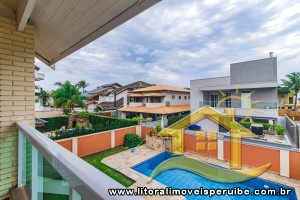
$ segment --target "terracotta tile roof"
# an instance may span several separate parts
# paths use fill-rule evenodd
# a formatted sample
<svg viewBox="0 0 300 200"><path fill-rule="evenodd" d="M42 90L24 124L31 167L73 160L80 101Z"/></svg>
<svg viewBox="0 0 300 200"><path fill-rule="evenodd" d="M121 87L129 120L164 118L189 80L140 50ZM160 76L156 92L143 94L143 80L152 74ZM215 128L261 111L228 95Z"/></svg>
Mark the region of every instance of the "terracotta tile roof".
<svg viewBox="0 0 300 200"><path fill-rule="evenodd" d="M167 96L163 94L158 92L152 92L154 93L148 93L143 95L146 97L160 97Z"/></svg>
<svg viewBox="0 0 300 200"><path fill-rule="evenodd" d="M151 86L144 88L138 89L131 92L142 92L159 91L170 91L185 92L190 93L190 91L185 89L172 86L164 85L153 85L155 86Z"/></svg>
<svg viewBox="0 0 300 200"><path fill-rule="evenodd" d="M139 93L133 94L134 93L130 94L129 92L128 96L131 97L144 97L144 95Z"/></svg>
<svg viewBox="0 0 300 200"><path fill-rule="evenodd" d="M118 109L118 111L129 112L145 113L158 114L169 114L183 112L190 111L190 105L175 105L171 106L167 106L153 107L150 108L145 106L131 107L124 108Z"/></svg>
<svg viewBox="0 0 300 200"><path fill-rule="evenodd" d="M143 94L139 93L131 93L127 96L132 97L162 97L167 96L163 94L158 92L154 92L152 93Z"/></svg>

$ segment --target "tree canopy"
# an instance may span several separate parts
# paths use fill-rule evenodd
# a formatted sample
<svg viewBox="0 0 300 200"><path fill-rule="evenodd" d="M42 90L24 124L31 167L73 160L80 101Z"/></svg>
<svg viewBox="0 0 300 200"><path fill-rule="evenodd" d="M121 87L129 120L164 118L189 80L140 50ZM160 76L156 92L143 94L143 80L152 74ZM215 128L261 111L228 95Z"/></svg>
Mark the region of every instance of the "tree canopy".
<svg viewBox="0 0 300 200"><path fill-rule="evenodd" d="M82 96L77 87L73 85L68 81L66 81L66 82L62 84L62 86L55 91L54 91L52 95L54 99L54 106L59 108L63 108L65 114L66 113L71 113L74 109L77 106L83 108L85 107L85 103L82 101L87 97Z"/></svg>
<svg viewBox="0 0 300 200"><path fill-rule="evenodd" d="M282 83L283 87L287 87L289 91L294 92L295 96L294 109L296 109L297 103L297 98L298 100L297 96L300 90L300 73L298 72L293 72L290 74L286 75L287 79L286 80L284 79L282 80L283 84Z"/></svg>

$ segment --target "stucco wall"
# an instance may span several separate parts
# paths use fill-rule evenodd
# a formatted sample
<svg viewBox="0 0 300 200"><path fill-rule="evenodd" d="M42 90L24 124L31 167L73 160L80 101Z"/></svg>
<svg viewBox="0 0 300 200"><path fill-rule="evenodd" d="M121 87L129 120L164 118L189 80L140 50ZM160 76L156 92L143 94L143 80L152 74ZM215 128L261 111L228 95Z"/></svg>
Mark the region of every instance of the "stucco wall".
<svg viewBox="0 0 300 200"><path fill-rule="evenodd" d="M137 126L131 126L133 127L129 127L102 132L86 135L67 139L57 140L56 142L62 146L80 157L86 156L89 155L105 150L115 147L115 146L124 145L125 139L125 135L128 133L136 134L140 134L138 130ZM142 130L141 132L143 132L143 128Z"/></svg>
<svg viewBox="0 0 300 200"><path fill-rule="evenodd" d="M274 57L272 58L268 58L243 62L236 63L230 64L230 70L231 84L251 83L264 82L277 81L277 59L278 58Z"/></svg>
<svg viewBox="0 0 300 200"><path fill-rule="evenodd" d="M191 112L193 112L199 109L199 101L208 101L208 97L207 95L203 95L203 93L200 88L206 86L214 86L229 85L230 83L230 77L228 76L224 77L212 78L205 79L201 79L191 80L190 83L190 93L191 97L190 98Z"/></svg>

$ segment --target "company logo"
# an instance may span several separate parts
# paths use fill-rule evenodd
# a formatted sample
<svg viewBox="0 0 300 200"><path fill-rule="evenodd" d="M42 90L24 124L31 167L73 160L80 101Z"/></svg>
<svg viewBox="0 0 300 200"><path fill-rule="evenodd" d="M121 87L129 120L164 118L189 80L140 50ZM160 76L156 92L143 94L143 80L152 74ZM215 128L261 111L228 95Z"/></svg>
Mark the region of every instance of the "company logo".
<svg viewBox="0 0 300 200"><path fill-rule="evenodd" d="M190 125L202 120L207 119L219 124L230 132L230 164L229 169L223 168L186 157L180 156L169 159L159 165L152 173L148 181L150 183L155 176L164 171L177 168L187 170L214 181L229 183L241 182L252 178L258 176L267 170L271 165L270 163L266 165L253 169L247 170L242 170L242 138L257 138L257 136L250 131L234 121L235 112L234 108L224 108L224 113L221 113L215 109L208 106L204 106L190 115L172 125L167 128L162 130L163 133L172 134L172 155L184 155L184 129ZM225 104L228 107L238 107L242 106L247 109L247 114L241 121L246 121L251 116L253 112L260 112L260 111L252 108L252 106L262 101L251 101L250 99L253 92L241 95L238 88L237 88L234 95L233 95L220 91L223 98L216 103L216 107L220 107ZM198 131L196 138L197 141L196 146L197 151L209 150L210 151L217 151L218 141L218 136L217 132L210 131L206 133L205 131Z"/></svg>

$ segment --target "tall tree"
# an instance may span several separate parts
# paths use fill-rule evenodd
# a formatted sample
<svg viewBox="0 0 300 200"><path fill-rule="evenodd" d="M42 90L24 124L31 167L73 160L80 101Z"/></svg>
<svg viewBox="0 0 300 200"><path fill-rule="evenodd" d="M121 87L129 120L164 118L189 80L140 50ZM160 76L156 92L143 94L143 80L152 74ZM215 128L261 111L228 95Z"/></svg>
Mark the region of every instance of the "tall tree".
<svg viewBox="0 0 300 200"><path fill-rule="evenodd" d="M90 84L85 81L86 80L82 80L80 81L76 84L76 85L78 89L82 89L82 93L84 94L85 92L85 88L87 88Z"/></svg>
<svg viewBox="0 0 300 200"><path fill-rule="evenodd" d="M63 83L61 82L55 82L54 85L57 86L62 87Z"/></svg>
<svg viewBox="0 0 300 200"><path fill-rule="evenodd" d="M81 95L78 89L68 81L66 81L61 87L52 93L52 95L54 99L54 106L56 107L63 108L65 114L66 113L70 113L74 110L75 106L80 106L78 107L84 108L85 107L85 103L82 101L86 98L85 97Z"/></svg>
<svg viewBox="0 0 300 200"><path fill-rule="evenodd" d="M300 90L300 73L298 72L293 72L293 73L286 75L287 79L287 80L282 79L283 85L283 86L287 87L290 91L294 92L295 95L294 110L296 110L297 102L298 96L297 96Z"/></svg>
<svg viewBox="0 0 300 200"><path fill-rule="evenodd" d="M49 101L51 97L50 93L44 90L42 89L44 88L40 88L39 98L43 106L46 106Z"/></svg>

